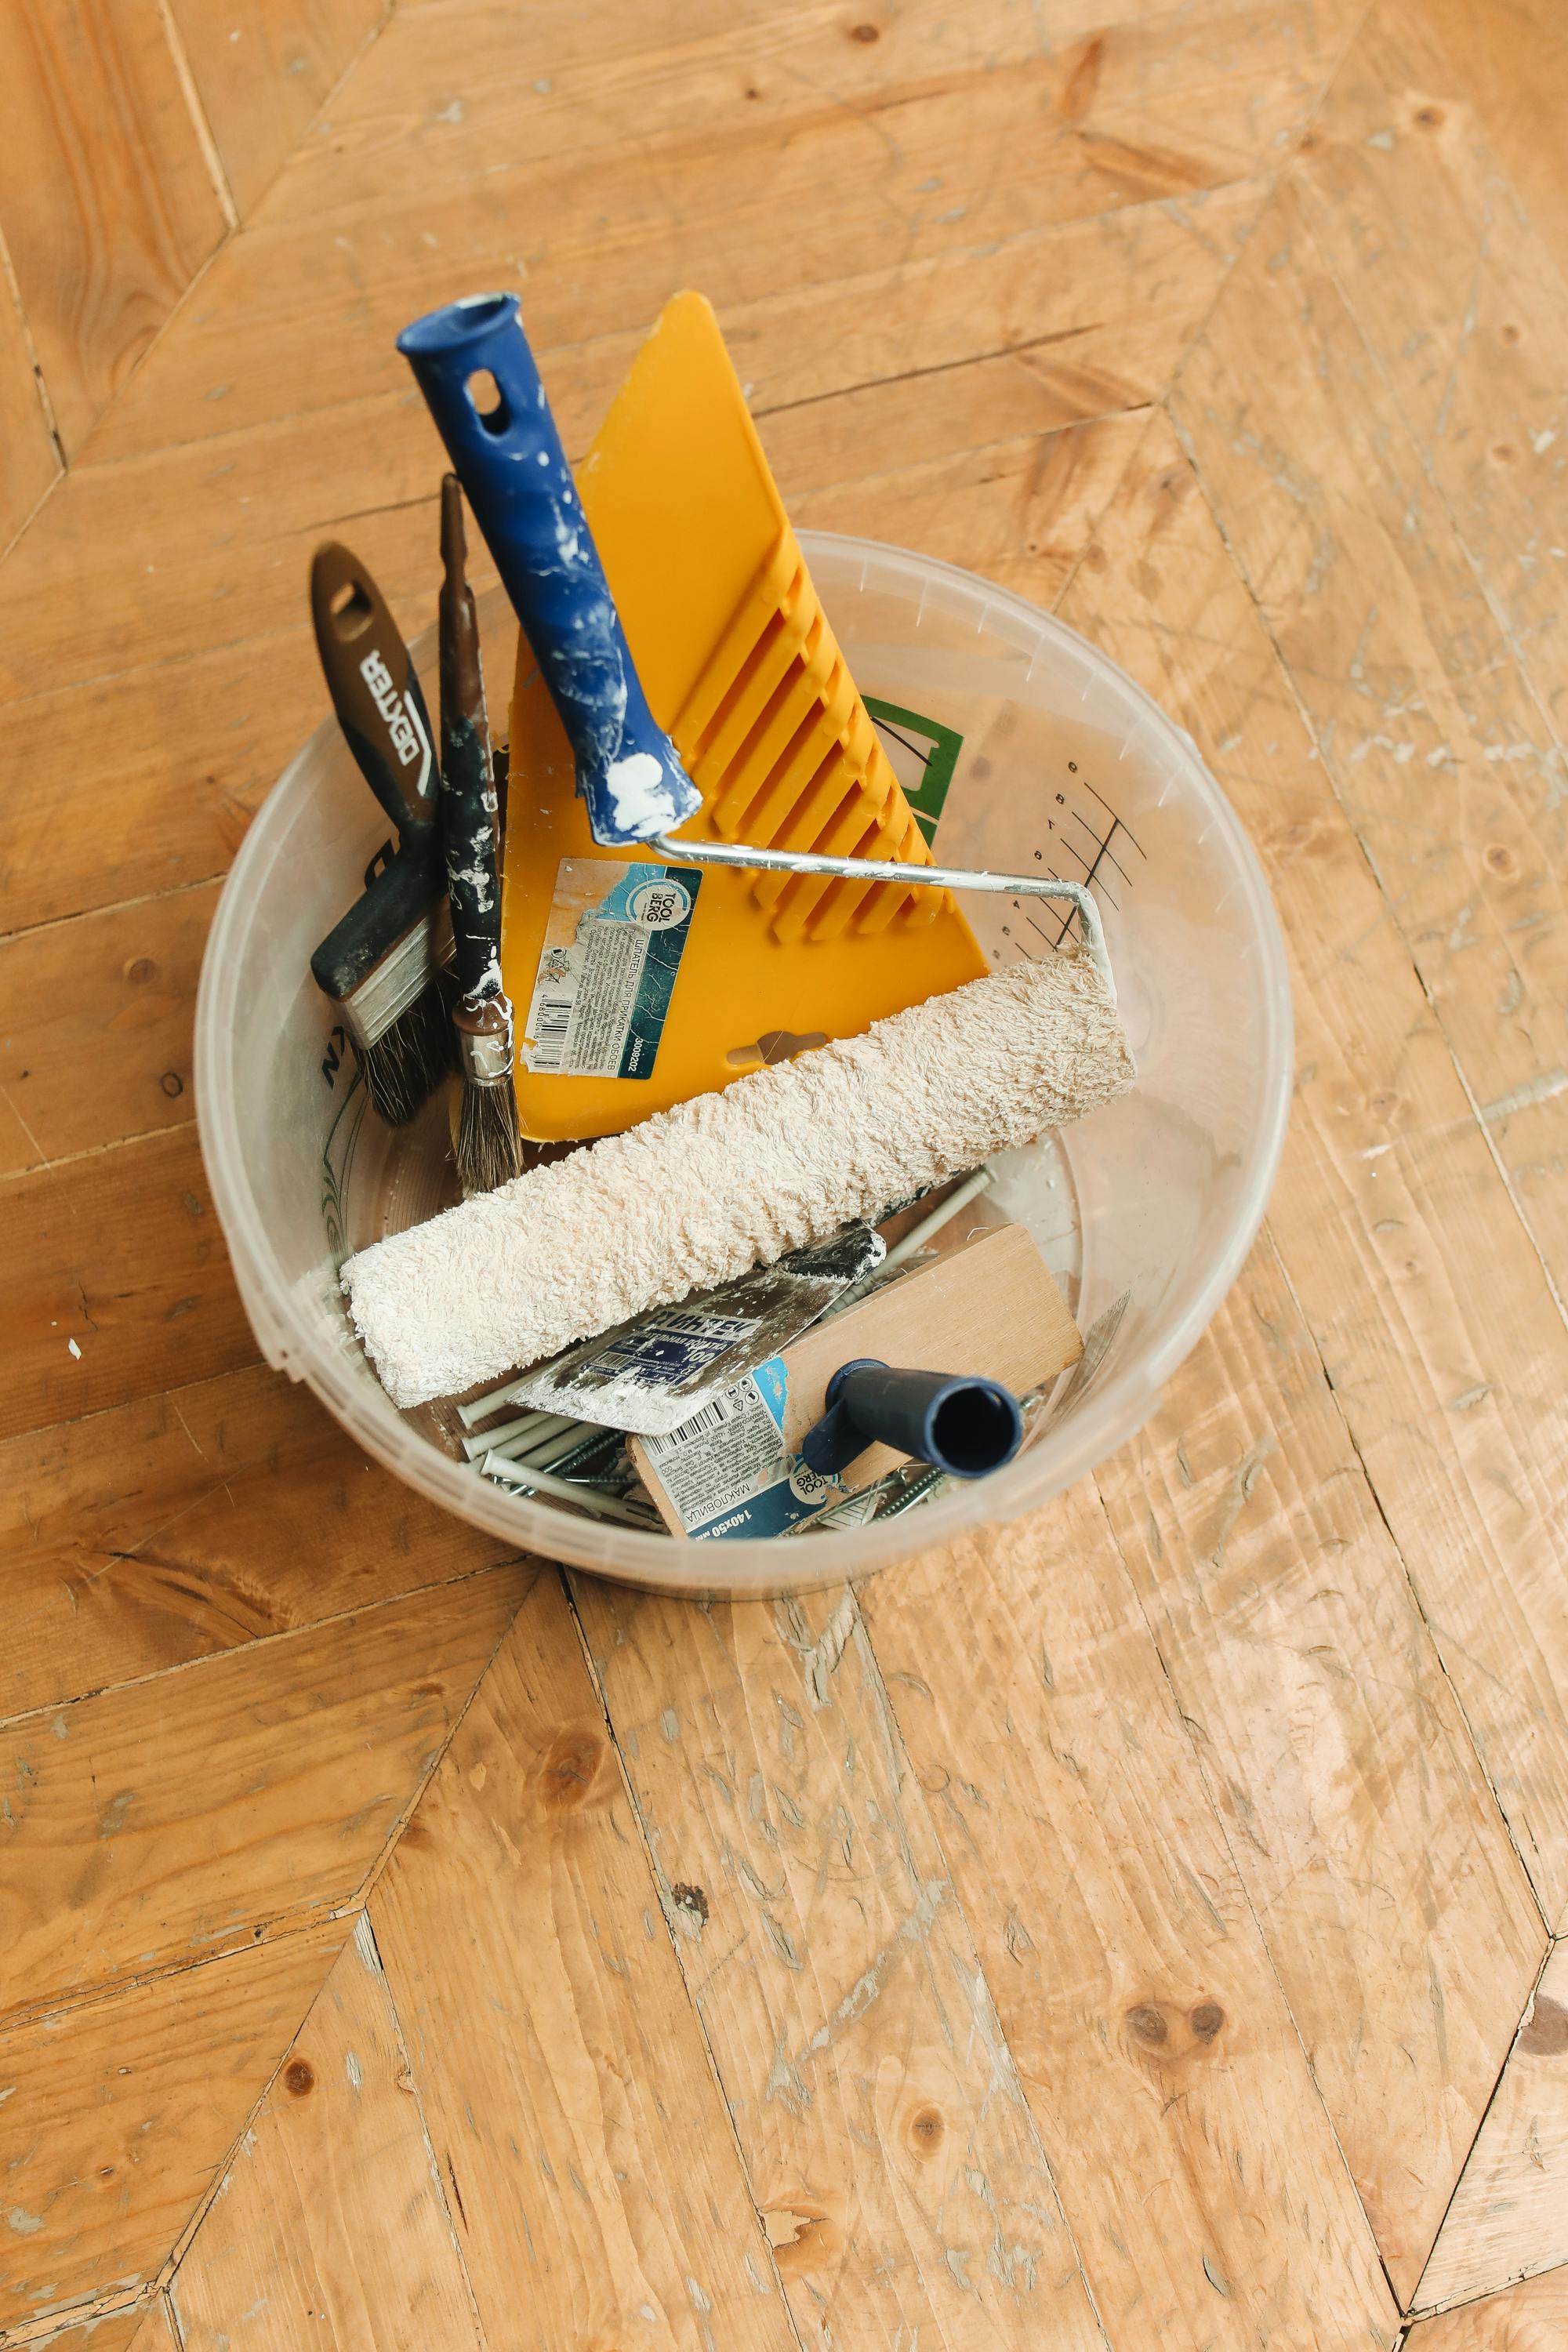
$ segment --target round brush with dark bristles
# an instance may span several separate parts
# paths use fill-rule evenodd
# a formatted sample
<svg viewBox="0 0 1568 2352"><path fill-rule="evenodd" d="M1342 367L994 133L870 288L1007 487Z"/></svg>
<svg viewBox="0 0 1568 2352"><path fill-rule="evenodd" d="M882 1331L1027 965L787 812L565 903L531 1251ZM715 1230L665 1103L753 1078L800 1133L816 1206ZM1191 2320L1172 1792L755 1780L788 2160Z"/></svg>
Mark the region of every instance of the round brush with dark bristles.
<svg viewBox="0 0 1568 2352"><path fill-rule="evenodd" d="M442 583L438 609L443 834L459 997L451 1015L463 1092L454 1150L464 1196L489 1191L523 1171L524 1161L518 1130L512 1007L503 990L500 968L500 894L497 856L498 803L492 778L475 604L465 576L466 550L461 492L455 474L443 478L441 506Z"/></svg>

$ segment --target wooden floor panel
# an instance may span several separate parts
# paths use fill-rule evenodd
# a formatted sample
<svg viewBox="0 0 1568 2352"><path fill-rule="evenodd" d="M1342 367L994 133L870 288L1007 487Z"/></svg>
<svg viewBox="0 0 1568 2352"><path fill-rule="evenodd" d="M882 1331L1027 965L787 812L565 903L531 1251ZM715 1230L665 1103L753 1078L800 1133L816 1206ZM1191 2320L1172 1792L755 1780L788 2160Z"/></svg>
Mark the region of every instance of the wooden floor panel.
<svg viewBox="0 0 1568 2352"><path fill-rule="evenodd" d="M1568 1943L1554 1946L1526 2010L1494 2097L1475 2141L1415 2298L1418 2309L1433 2309L1485 2297L1521 2277L1568 2264Z"/></svg>
<svg viewBox="0 0 1568 2352"><path fill-rule="evenodd" d="M923 2337L974 2352L992 2347L1089 2352L1099 2338L1044 2147L1007 2050L958 1889L943 1860L929 1801L905 1759L852 1596L832 1591L793 1601L691 1608L583 1580L574 1580L586 1640L657 1870L663 1909L710 2049L797 2330L804 2342L883 2343Z"/></svg>
<svg viewBox="0 0 1568 2352"><path fill-rule="evenodd" d="M1401 2301L1412 2294L1542 1962L1545 1931L1384 1520L1380 1517L1271 1241L1265 1238L1146 1431L1098 1477L1110 1520L1169 1673L1350 2168Z"/></svg>
<svg viewBox="0 0 1568 2352"><path fill-rule="evenodd" d="M0 1817L13 1895L0 1967L0 2016L39 2010L155 1969L165 1969L342 1906L356 1894L407 1810L500 1643L526 1583L525 1571L503 1569L309 1630L10 1723L0 1736Z"/></svg>
<svg viewBox="0 0 1568 2352"><path fill-rule="evenodd" d="M1552 2352L1566 2329L1561 1958L1568 1885L1568 1610L1563 1599L1568 1258L1563 647L1568 48L1545 0L980 0L976 6L397 0L247 0L221 11L75 0L58 26L22 10L31 81L89 24L115 144L67 203L15 179L97 100L55 87L0 174L0 219L23 309L0 286L0 541L44 500L0 567L0 1165L7 1382L0 1424L0 2344L82 2352L700 2349L1331 2352L1405 2338L1409 2352ZM416 311L479 283L518 286L571 446L584 446L659 300L686 283L714 298L795 520L916 545L1057 607L1187 727L1253 835L1282 915L1297 1003L1297 1102L1268 1233L1141 1436L1052 1508L846 1596L679 1607L521 1563L395 1484L257 1359L203 1179L190 1100L194 983L218 883L272 777L321 713L300 590L315 541L340 531L372 562L410 631L431 619L437 450L391 339ZM155 161L110 221L96 212L143 125Z"/></svg>
<svg viewBox="0 0 1568 2352"><path fill-rule="evenodd" d="M1368 2222L1352 2188L1221 1826L1207 1800L1192 1740L1126 1579L1097 1496L1087 1481L1043 1515L980 1536L869 1585L864 1605L877 1658L915 1773L931 1796L942 1843L1110 2343L1131 2352L1182 2346L1393 2344L1398 2320Z"/></svg>
<svg viewBox="0 0 1568 2352"><path fill-rule="evenodd" d="M1519 1214L1390 905L1304 735L1296 693L1236 571L1199 481L1162 422L1097 534L1105 564L1080 567L1060 612L1122 660L1197 736L1259 850L1291 949L1299 1058L1295 1108L1269 1223L1336 1397L1542 1900L1555 1904L1568 1713L1568 1624L1556 1563L1564 1506L1560 1467L1568 1340L1556 1287ZM1118 593L1133 565L1145 595L1140 607Z"/></svg>
<svg viewBox="0 0 1568 2352"><path fill-rule="evenodd" d="M91 2298L127 2294L155 2280L223 2169L256 2102L283 2061L348 1930L330 1922L131 1988L117 1997L0 2030L0 2094L4 2094L6 2211L0 2244L0 2327L40 2321Z"/></svg>
<svg viewBox="0 0 1568 2352"><path fill-rule="evenodd" d="M558 1577L540 1574L504 1646L373 1895L369 1912L487 2344L512 2341L520 2303L540 2344L721 2344L742 2352L788 2352L795 2344L769 2239L684 1988L614 1748Z"/></svg>
<svg viewBox="0 0 1568 2352"><path fill-rule="evenodd" d="M391 2352L423 2352L432 2345L476 2349L480 2343L444 2184L435 2168L419 2103L368 1921L361 1915L242 2143L223 2192L179 2266L174 2293L182 2352L289 2352L316 2342L373 2345Z"/></svg>
<svg viewBox="0 0 1568 2352"><path fill-rule="evenodd" d="M182 2352L164 2297L159 2294L125 2308L113 2310L31 2339L40 2352Z"/></svg>
<svg viewBox="0 0 1568 2352"><path fill-rule="evenodd" d="M1554 2352L1568 2337L1568 2268L1559 2268L1527 2280L1499 2294L1415 2325L1406 2337L1406 2352Z"/></svg>
<svg viewBox="0 0 1568 2352"><path fill-rule="evenodd" d="M512 1548L447 1516L364 1457L310 1392L259 1365L0 1443L0 1606L8 1637L0 1658L0 1719L61 1704L278 1633L294 1631L507 1561Z"/></svg>

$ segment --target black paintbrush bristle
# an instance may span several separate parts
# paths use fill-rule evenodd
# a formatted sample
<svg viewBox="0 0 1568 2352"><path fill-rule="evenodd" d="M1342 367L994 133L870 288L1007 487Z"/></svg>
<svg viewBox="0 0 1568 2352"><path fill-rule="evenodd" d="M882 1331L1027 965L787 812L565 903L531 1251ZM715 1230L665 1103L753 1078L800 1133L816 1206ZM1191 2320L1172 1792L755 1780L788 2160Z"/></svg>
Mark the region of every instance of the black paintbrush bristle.
<svg viewBox="0 0 1568 2352"><path fill-rule="evenodd" d="M455 1150L458 1177L465 1197L492 1191L524 1171L525 1160L518 1129L518 1116L514 1080L509 1076L496 1083L479 1085L472 1080L464 1081Z"/></svg>
<svg viewBox="0 0 1568 2352"><path fill-rule="evenodd" d="M388 1126L403 1126L414 1118L457 1064L450 1013L457 996L455 981L445 971L425 988L417 999L371 1045L356 1047L372 1104Z"/></svg>

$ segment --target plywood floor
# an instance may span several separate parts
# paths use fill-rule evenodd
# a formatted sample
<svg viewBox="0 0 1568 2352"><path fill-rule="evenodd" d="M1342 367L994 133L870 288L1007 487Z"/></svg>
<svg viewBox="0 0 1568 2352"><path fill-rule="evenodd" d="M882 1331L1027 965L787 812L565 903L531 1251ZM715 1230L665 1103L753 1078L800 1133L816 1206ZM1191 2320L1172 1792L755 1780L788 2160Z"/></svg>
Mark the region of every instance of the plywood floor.
<svg viewBox="0 0 1568 2352"><path fill-rule="evenodd" d="M365 2347L759 2352L1544 2352L1568 2330L1568 180L1561 162L1568 42L1554 0L405 0L277 169L233 89L219 148L245 163L241 216L89 429L0 569L0 2343L141 2352ZM319 711L301 586L313 541L341 529L422 626L433 587L435 449L391 336L434 299L519 282L570 440L581 448L647 320L683 283L716 300L800 520L909 542L1017 587L1106 646L1195 735L1265 857L1290 942L1300 1024L1297 1109L1269 1223L1226 1306L1142 1435L1049 1512L847 1595L699 1611L568 1578L432 1515L260 1363L231 1282L191 1125L192 992L219 879L268 783Z"/></svg>

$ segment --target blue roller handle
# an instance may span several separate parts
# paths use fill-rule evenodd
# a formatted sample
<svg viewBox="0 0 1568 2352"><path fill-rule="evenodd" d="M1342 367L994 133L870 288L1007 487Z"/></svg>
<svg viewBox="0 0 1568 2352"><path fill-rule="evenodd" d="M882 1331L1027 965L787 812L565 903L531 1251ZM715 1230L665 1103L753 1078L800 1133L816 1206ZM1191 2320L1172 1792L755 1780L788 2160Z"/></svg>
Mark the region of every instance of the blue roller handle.
<svg viewBox="0 0 1568 2352"><path fill-rule="evenodd" d="M515 295L469 297L427 314L403 331L397 348L407 358L564 724L594 837L605 845L634 842L679 826L700 808L700 795L647 703L521 320ZM500 404L482 414L468 387L479 371L488 371L500 391Z"/></svg>

